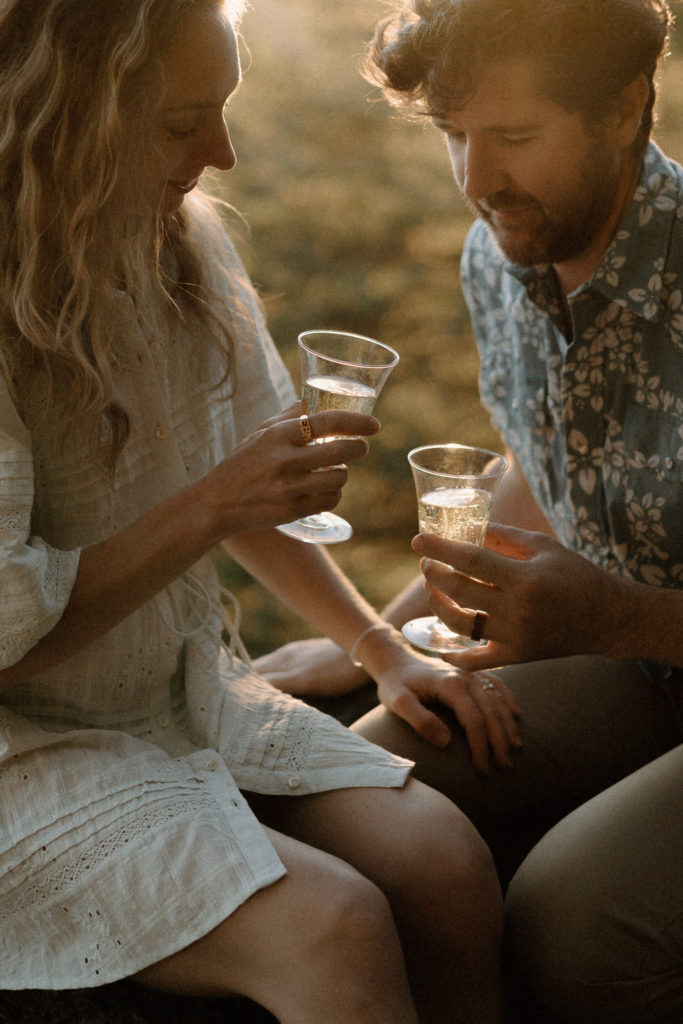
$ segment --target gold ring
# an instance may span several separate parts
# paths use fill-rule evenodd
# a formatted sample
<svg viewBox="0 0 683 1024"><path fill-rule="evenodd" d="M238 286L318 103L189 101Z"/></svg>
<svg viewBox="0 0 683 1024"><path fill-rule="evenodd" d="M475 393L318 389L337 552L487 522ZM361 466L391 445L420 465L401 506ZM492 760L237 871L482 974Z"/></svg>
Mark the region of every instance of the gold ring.
<svg viewBox="0 0 683 1024"><path fill-rule="evenodd" d="M475 616L470 636L471 640L477 643L483 639L483 635L488 616L484 611L477 610Z"/></svg>
<svg viewBox="0 0 683 1024"><path fill-rule="evenodd" d="M299 416L299 423L304 442L307 444L313 440L313 433L309 418L305 413Z"/></svg>

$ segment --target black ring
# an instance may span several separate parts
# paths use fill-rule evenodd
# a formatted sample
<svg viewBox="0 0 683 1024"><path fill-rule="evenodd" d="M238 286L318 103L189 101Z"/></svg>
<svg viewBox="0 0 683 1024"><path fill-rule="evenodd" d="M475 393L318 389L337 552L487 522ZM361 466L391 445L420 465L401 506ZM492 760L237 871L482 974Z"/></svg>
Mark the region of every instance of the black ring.
<svg viewBox="0 0 683 1024"><path fill-rule="evenodd" d="M475 616L470 636L471 640L478 643L482 640L488 616L484 611L477 610Z"/></svg>

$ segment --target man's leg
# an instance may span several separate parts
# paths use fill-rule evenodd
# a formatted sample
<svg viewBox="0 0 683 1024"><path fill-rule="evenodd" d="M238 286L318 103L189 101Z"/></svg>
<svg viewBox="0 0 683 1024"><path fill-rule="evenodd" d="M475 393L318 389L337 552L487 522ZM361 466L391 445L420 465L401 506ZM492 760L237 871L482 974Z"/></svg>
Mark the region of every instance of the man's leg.
<svg viewBox="0 0 683 1024"><path fill-rule="evenodd" d="M667 695L634 664L592 657L576 657L509 667L499 672L515 695L521 710L520 729L525 746L513 754L514 766L510 771L493 770L486 778L474 771L464 735L452 718L446 715L455 737L444 751L424 742L405 722L380 707L363 716L352 728L374 742L416 762L415 776L448 796L470 818L492 849L504 885L535 842L554 824L580 804L679 743L682 736Z"/></svg>
<svg viewBox="0 0 683 1024"><path fill-rule="evenodd" d="M560 1020L574 1024L679 1024L683 1019L683 818L682 809L683 745L678 746L580 807L556 826L532 851L511 883L507 901L507 945L513 970Z"/></svg>

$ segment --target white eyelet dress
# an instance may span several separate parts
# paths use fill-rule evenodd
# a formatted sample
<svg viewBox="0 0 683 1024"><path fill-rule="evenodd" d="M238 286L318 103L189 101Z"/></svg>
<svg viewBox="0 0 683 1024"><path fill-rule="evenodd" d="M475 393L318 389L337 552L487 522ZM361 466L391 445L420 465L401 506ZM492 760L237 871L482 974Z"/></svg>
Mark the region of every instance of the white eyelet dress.
<svg viewBox="0 0 683 1024"><path fill-rule="evenodd" d="M220 641L225 621L214 565L208 557L106 635L60 665L0 695L0 987L57 989L96 986L126 977L184 947L212 929L254 893L286 872L240 790L296 795L350 786L402 786L411 765L360 739L332 719L273 689L252 671L235 635L231 650ZM57 623L68 601L82 548L106 538L211 469L249 431L295 398L291 383L268 336L256 300L231 244L196 210L194 230L205 232L207 256L221 268L223 287L233 289L254 323L238 342L233 379L217 386L223 366L198 323L168 318L168 329L155 339L143 338L131 299L120 295L119 396L131 416L132 432L112 478L90 454L87 441L71 430L62 441L57 410L44 418L40 390L19 414L6 387L0 384L0 668L12 665Z"/></svg>

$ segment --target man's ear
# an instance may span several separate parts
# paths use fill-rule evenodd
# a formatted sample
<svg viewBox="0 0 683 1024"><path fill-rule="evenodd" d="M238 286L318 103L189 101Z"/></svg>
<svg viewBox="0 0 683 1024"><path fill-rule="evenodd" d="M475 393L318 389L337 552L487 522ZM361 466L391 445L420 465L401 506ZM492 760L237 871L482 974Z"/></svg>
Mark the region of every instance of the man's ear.
<svg viewBox="0 0 683 1024"><path fill-rule="evenodd" d="M628 148L635 140L639 130L643 113L647 104L650 93L650 84L645 74L641 73L621 91L617 99L614 121L616 139L624 148Z"/></svg>

